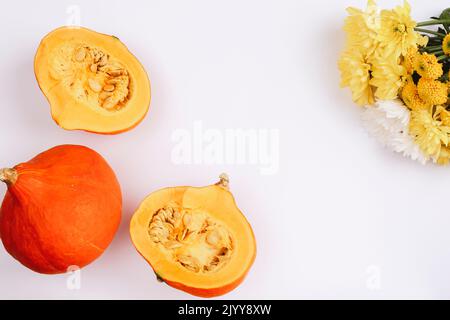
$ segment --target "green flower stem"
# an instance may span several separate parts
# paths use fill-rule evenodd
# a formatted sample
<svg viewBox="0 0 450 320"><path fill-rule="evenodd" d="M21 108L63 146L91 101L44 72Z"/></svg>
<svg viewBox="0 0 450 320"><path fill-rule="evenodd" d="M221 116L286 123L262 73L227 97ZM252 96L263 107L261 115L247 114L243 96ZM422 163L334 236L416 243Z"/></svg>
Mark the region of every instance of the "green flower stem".
<svg viewBox="0 0 450 320"><path fill-rule="evenodd" d="M441 33L426 29L419 28L415 28L415 31L422 32L422 33L426 33L430 34L443 38L446 36L445 34Z"/></svg>
<svg viewBox="0 0 450 320"><path fill-rule="evenodd" d="M444 54L443 50L440 50L436 51L422 51L429 54L433 54L434 55L439 56Z"/></svg>
<svg viewBox="0 0 450 320"><path fill-rule="evenodd" d="M439 51L441 52L430 52L430 54L435 55L437 57L446 56L443 51Z"/></svg>
<svg viewBox="0 0 450 320"><path fill-rule="evenodd" d="M441 20L432 20L421 22L417 24L417 27L429 26L434 25L446 24L450 24L450 20L448 19L443 19Z"/></svg>
<svg viewBox="0 0 450 320"><path fill-rule="evenodd" d="M444 53L441 49L441 51L425 51L425 52L436 56L440 56L444 55Z"/></svg>
<svg viewBox="0 0 450 320"><path fill-rule="evenodd" d="M443 49L441 45L439 48L424 48L424 50L422 51L430 52L434 53L443 52Z"/></svg>
<svg viewBox="0 0 450 320"><path fill-rule="evenodd" d="M436 58L438 59L436 60L441 61L446 59L449 57L446 55L442 55Z"/></svg>
<svg viewBox="0 0 450 320"><path fill-rule="evenodd" d="M438 45L434 46L428 46L423 49L427 50L442 49L442 45Z"/></svg>

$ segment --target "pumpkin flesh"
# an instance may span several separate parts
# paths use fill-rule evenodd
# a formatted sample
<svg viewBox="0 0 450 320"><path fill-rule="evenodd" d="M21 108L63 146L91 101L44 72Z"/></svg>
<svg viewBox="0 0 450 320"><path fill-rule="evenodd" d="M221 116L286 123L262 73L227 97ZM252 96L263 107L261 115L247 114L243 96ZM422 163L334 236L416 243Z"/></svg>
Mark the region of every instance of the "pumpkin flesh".
<svg viewBox="0 0 450 320"><path fill-rule="evenodd" d="M130 53L125 45L116 37L102 34L80 27L64 27L55 30L50 33L42 40L35 57L35 70L36 78L40 87L50 104L53 119L63 128L69 130L74 130L78 129L98 133L110 134L122 132L130 129L137 125L145 116L148 111L151 97L149 80L143 67L137 59Z"/></svg>

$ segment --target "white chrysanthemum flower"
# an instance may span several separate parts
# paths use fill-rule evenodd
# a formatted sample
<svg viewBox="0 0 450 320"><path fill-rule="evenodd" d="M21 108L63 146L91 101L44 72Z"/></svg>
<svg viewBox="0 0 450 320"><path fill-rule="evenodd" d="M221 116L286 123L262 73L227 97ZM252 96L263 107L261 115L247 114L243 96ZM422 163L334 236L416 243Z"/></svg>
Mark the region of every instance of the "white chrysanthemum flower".
<svg viewBox="0 0 450 320"><path fill-rule="evenodd" d="M407 157L420 162L425 165L429 159L425 156L409 134L408 130L410 116L410 112L401 100L398 99L394 100L379 100L373 105L364 108L362 114L363 125L368 130L369 134L375 137L379 142L392 151L400 153Z"/></svg>

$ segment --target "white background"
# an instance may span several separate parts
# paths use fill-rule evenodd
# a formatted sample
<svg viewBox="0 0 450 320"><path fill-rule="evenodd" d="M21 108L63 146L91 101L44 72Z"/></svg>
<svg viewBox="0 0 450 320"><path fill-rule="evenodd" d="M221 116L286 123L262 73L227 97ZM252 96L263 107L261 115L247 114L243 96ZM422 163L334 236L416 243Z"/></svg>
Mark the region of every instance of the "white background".
<svg viewBox="0 0 450 320"><path fill-rule="evenodd" d="M128 225L132 213L147 194L162 187L181 185L206 185L214 182L220 172L227 171L231 177L232 189L239 205L253 226L258 241L258 257L245 282L238 289L223 297L232 299L333 298L450 298L450 168L423 166L386 151L367 135L361 126L358 108L352 104L349 91L340 89L336 62L344 40L342 27L347 5L365 7L365 0L322 1L236 1L199 0L185 1L16 1L2 2L0 66L0 166L12 166L56 145L70 143L87 145L105 156L115 170L123 188L124 202L123 222L114 241L102 257L81 271L81 290L68 290L66 286L67 275L50 276L33 273L14 260L1 248L0 253L0 298L94 298L183 299L192 297L156 281L150 267L135 251L129 238ZM47 102L38 87L33 74L33 57L40 40L50 30L67 23L69 16L66 10L72 3L80 7L82 25L101 32L118 36L141 61L149 73L153 91L151 110L147 118L133 131L115 136L106 136L61 130L51 119ZM175 165L170 157L174 144L171 137L176 129L192 130L194 121L200 121L208 129L278 129L280 133L280 169L275 175L260 175L260 167L253 165ZM448 5L448 1L418 1L411 1L414 17L419 21L438 13ZM381 6L390 7L401 1L380 1ZM0 186L0 197L7 188Z"/></svg>

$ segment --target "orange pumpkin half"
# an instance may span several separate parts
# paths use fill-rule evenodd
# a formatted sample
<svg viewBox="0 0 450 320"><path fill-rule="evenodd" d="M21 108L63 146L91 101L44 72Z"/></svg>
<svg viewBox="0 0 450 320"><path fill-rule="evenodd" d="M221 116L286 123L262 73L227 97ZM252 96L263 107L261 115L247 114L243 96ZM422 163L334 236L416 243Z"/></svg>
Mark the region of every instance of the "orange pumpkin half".
<svg viewBox="0 0 450 320"><path fill-rule="evenodd" d="M40 87L50 104L52 117L62 128L69 130L83 130L96 133L111 134L123 132L135 127L148 113L151 96L150 84L147 74L139 61L130 53L125 45L116 37L99 33L82 27L62 27L51 32L41 41L35 57L34 67L36 78Z"/></svg>
<svg viewBox="0 0 450 320"><path fill-rule="evenodd" d="M83 267L101 255L113 239L121 220L122 198L119 184L113 171L104 159L96 152L86 147L70 145L56 147L40 154L30 161L18 165L11 169L0 169L0 180L7 183L8 189L0 210L0 236L6 250L23 265L37 272L46 274L65 273L70 266Z"/></svg>
<svg viewBox="0 0 450 320"><path fill-rule="evenodd" d="M234 289L242 282L254 261L256 253L256 244L252 228L242 213L237 207L233 196L228 189L228 179L227 175L222 175L219 183L205 187L176 187L159 190L147 197L140 206L131 221L130 232L132 240L139 253L148 261L159 279L171 286L197 296L206 297L212 297L224 294Z"/></svg>

